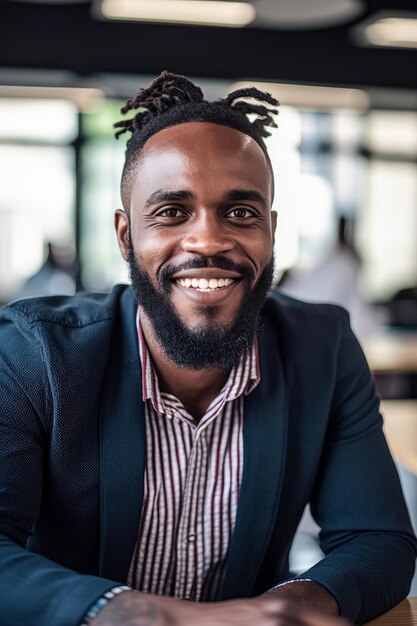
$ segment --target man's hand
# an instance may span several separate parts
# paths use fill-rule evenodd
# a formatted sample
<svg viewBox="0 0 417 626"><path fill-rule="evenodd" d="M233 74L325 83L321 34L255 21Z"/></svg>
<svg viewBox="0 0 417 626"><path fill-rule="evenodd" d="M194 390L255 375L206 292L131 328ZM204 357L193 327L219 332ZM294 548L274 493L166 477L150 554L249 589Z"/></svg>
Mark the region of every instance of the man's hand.
<svg viewBox="0 0 417 626"><path fill-rule="evenodd" d="M348 626L348 622L334 615L308 607L302 603L276 597L274 593L256 598L233 600L209 603L190 602L149 594L127 591L117 596L106 605L92 622L92 626Z"/></svg>

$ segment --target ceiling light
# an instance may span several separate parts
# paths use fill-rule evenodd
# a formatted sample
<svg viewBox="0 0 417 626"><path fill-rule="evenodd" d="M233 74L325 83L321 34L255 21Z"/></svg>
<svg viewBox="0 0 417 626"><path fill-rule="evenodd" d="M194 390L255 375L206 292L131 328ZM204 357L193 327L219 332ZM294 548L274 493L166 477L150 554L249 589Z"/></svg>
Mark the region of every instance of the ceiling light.
<svg viewBox="0 0 417 626"><path fill-rule="evenodd" d="M279 100L282 105L295 106L295 107L325 110L343 109L364 111L369 108L369 97L365 92L358 89L315 86L308 85L281 83L270 83L250 81L246 81L233 84L233 89L238 89L243 87L254 86L259 89L270 93Z"/></svg>
<svg viewBox="0 0 417 626"><path fill-rule="evenodd" d="M381 11L367 18L352 28L350 32L352 37L356 44L363 46L376 46L400 48L417 48L417 13L398 11Z"/></svg>
<svg viewBox="0 0 417 626"><path fill-rule="evenodd" d="M371 44L381 46L405 47L410 48L417 48L417 17L386 17L369 24L364 30L364 35Z"/></svg>
<svg viewBox="0 0 417 626"><path fill-rule="evenodd" d="M307 29L324 28L352 21L366 9L363 0L256 0L256 24L265 28L284 29Z"/></svg>
<svg viewBox="0 0 417 626"><path fill-rule="evenodd" d="M101 0L101 12L104 17L115 20L132 20L143 21L224 26L229 27L243 27L253 21L256 15L254 6L247 2L238 2L227 0L222 1L218 0Z"/></svg>

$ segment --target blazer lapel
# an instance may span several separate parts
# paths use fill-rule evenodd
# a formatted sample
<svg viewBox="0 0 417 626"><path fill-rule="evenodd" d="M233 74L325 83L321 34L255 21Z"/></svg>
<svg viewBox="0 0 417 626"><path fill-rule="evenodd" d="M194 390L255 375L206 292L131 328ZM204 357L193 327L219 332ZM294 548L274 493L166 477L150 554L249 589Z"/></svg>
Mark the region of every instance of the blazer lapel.
<svg viewBox="0 0 417 626"><path fill-rule="evenodd" d="M244 463L240 496L234 532L230 548L221 598L226 599L249 596L260 568L275 522L280 495L285 461L288 411L286 389L276 330L267 322L260 332L259 343L261 382L251 394L245 398L243 439L244 443Z"/></svg>
<svg viewBox="0 0 417 626"><path fill-rule="evenodd" d="M121 582L125 582L136 541L143 498L143 491L146 449L145 423L141 384L141 372L135 319L136 311L136 304L130 290L126 290L121 299L121 312L118 324L115 328L109 364L103 386L100 413L100 445L101 449L100 470L101 474L100 493L100 575Z"/></svg>

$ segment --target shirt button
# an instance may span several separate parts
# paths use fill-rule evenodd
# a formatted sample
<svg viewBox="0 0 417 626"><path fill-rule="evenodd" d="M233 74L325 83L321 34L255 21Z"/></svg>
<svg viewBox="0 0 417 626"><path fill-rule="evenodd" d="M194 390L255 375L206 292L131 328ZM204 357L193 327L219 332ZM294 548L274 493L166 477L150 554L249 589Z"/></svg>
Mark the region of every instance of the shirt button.
<svg viewBox="0 0 417 626"><path fill-rule="evenodd" d="M196 540L196 533L189 533L187 538L188 540L188 542L195 542Z"/></svg>

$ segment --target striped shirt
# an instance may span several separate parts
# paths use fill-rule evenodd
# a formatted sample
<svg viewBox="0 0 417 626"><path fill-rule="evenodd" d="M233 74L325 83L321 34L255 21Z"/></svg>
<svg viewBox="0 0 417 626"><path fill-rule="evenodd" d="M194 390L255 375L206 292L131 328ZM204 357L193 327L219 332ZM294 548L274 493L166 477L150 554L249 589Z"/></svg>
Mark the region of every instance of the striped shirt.
<svg viewBox="0 0 417 626"><path fill-rule="evenodd" d="M212 402L198 424L175 396L160 391L157 376L141 330L138 313L137 321L142 374L142 391L145 408L147 450L144 499L137 540L128 576L128 584L136 590L198 601L217 600L223 578L227 554L235 523L243 466L243 398L253 390L260 381L257 343L245 358L231 371L227 381L217 397Z"/></svg>

